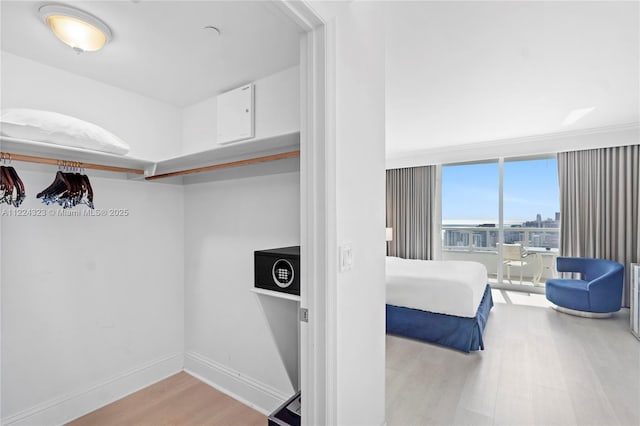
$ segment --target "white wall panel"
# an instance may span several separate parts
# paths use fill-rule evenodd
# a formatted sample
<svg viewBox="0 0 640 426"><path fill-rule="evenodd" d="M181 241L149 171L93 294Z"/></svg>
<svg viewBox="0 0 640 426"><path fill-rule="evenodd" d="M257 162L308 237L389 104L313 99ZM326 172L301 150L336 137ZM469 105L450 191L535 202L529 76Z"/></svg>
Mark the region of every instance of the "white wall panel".
<svg viewBox="0 0 640 426"><path fill-rule="evenodd" d="M296 66L255 81L255 139L289 133L300 130L299 85L299 67ZM182 115L183 125L182 135L183 153L191 153L210 149L220 146L217 142L217 97L212 97L185 108Z"/></svg>
<svg viewBox="0 0 640 426"><path fill-rule="evenodd" d="M42 205L34 196L52 182L56 169L15 162L15 166L27 186L28 197L22 208L44 208L45 217L19 217L7 215L1 218L2 279L2 420L10 424L56 424L70 420L185 367L204 379L265 412L271 410L297 389L298 364L297 303L270 299L249 292L253 284L253 250L300 244L300 174L273 170L276 174L254 178L230 178L223 181L182 186L126 180L106 173L88 173L94 185L97 209L128 208L128 217L83 217L84 208L66 210L82 216L62 216L59 209ZM215 97L183 111L168 105L2 51L2 107L38 108L63 113L96 123L126 140L133 148L129 155L157 161L180 153L184 136L184 151L206 149L203 144L215 140ZM299 130L299 86L298 66L256 81L256 138Z"/></svg>
<svg viewBox="0 0 640 426"><path fill-rule="evenodd" d="M83 206L67 210L42 204L34 195L52 182L55 172L28 171L18 163L13 163L25 184L28 196L19 210L1 205L2 248L2 402L4 419L18 422L52 424L64 422L159 379L181 369L183 348L183 191L181 187L90 176L95 195L95 205L105 216L83 216L90 210ZM125 209L126 216L113 216L108 209ZM68 411L60 411L58 405L69 404ZM18 210L27 216L16 216Z"/></svg>
<svg viewBox="0 0 640 426"><path fill-rule="evenodd" d="M300 241L300 173L286 173L254 178L238 179L190 185L185 188L185 367L265 412L270 411L296 390L298 341L297 332L297 302L277 300L251 292L254 282L253 256L255 250L297 245Z"/></svg>
<svg viewBox="0 0 640 426"><path fill-rule="evenodd" d="M61 113L94 123L117 135L132 147L128 156L150 160L160 160L179 154L181 144L181 114L179 109L164 103L96 81L2 51L0 58L1 67L0 72L2 89L0 103L1 108L28 108L41 109Z"/></svg>
<svg viewBox="0 0 640 426"><path fill-rule="evenodd" d="M336 282L337 381L336 385L337 407L337 423L343 425L382 425L385 421L385 291L384 277L385 235L385 180L384 163L385 129L385 83L383 3L369 2L353 2L335 19L335 162L336 226L338 245L350 244L353 256L353 269L337 273Z"/></svg>

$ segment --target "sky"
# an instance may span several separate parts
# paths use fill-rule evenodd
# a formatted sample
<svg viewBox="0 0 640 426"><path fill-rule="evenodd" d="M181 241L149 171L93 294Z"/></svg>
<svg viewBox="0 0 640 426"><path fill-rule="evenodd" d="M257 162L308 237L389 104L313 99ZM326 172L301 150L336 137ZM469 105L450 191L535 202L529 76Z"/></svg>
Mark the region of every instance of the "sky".
<svg viewBox="0 0 640 426"><path fill-rule="evenodd" d="M444 224L464 224L475 225L483 223L498 223L498 190L499 180L498 162L491 163L449 166L444 166L442 170L442 218ZM535 220L538 213L542 215L542 219L554 218L559 209L559 194L557 176L557 162L555 158L548 159L504 162L504 224L520 223Z"/></svg>

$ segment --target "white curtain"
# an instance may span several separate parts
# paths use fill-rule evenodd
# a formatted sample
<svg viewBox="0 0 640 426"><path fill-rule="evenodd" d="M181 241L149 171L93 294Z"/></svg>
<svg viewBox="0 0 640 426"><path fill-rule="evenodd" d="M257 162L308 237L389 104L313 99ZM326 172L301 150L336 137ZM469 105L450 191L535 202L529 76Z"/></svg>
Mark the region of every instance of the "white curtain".
<svg viewBox="0 0 640 426"><path fill-rule="evenodd" d="M623 294L623 306L629 306L630 288L630 264L640 262L640 145L627 146L559 153L558 157L561 221L560 254L564 256L601 258L617 261L625 266L625 282Z"/></svg>
<svg viewBox="0 0 640 426"><path fill-rule="evenodd" d="M388 244L387 255L404 258L430 260L434 258L434 247L432 233L435 215L436 177L436 165L410 168L392 169L386 171L386 207L387 227L393 228L393 239Z"/></svg>

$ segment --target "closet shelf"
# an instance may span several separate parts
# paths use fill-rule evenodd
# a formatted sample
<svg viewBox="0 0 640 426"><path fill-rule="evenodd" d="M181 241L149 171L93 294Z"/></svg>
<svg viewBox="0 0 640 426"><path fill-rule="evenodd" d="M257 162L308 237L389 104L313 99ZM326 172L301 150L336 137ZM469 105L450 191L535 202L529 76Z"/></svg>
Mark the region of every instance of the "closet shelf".
<svg viewBox="0 0 640 426"><path fill-rule="evenodd" d="M252 292L257 294L264 295L277 298L293 301L300 302L300 296L298 295L291 294L275 291L265 289L257 288L251 288Z"/></svg>
<svg viewBox="0 0 640 426"><path fill-rule="evenodd" d="M145 160L77 148L51 144L36 141L0 136L0 151L12 154L12 160L44 164L57 165L59 161L76 162L81 163L84 168L125 173L136 175L142 175L153 166L154 162Z"/></svg>
<svg viewBox="0 0 640 426"><path fill-rule="evenodd" d="M186 175L216 170L224 168L243 166L290 158L299 157L300 137L299 131L276 136L240 142L231 145L227 145L200 152L174 157L157 163L153 175L145 177L148 181L168 177Z"/></svg>
<svg viewBox="0 0 640 426"><path fill-rule="evenodd" d="M301 151L297 150L295 151L291 151L259 157L254 157L246 159L229 162L213 164L212 165L164 173L146 177L145 180L154 180L164 178L187 175L206 172L227 168L243 166L280 160L299 157Z"/></svg>
<svg viewBox="0 0 640 426"><path fill-rule="evenodd" d="M13 160L57 166L62 162L79 162L83 168L123 173L127 173L129 178L143 178L152 181L167 177L198 174L202 173L202 177L187 176L181 183L193 183L209 179L212 175L207 175L203 172L254 165L254 167L241 167L243 171L235 175L282 173L299 169L300 131L285 134L240 142L230 145L218 146L209 150L174 157L158 162L111 154L101 152L34 141L0 136L0 152L11 154ZM277 160L285 160L277 169L259 165Z"/></svg>

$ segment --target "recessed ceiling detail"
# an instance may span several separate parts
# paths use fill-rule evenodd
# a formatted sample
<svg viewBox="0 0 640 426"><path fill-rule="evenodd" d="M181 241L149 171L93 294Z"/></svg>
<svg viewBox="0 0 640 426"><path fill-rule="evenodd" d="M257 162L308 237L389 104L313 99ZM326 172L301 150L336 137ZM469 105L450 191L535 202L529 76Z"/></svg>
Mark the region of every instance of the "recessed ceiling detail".
<svg viewBox="0 0 640 426"><path fill-rule="evenodd" d="M567 126L571 125L575 123L593 111L596 107L589 107L587 108L582 108L573 110L567 115L563 121L562 125Z"/></svg>

